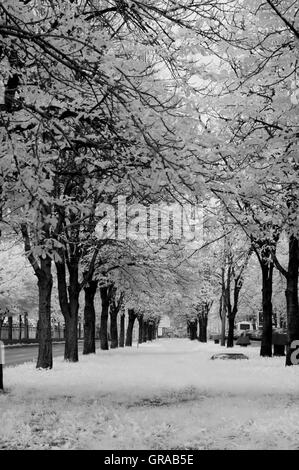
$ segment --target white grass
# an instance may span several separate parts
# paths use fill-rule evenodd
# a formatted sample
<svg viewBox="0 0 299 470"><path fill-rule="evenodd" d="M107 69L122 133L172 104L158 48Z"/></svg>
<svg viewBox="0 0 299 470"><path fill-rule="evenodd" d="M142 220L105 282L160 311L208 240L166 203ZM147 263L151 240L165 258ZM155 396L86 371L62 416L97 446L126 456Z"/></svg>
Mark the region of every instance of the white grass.
<svg viewBox="0 0 299 470"><path fill-rule="evenodd" d="M235 347L233 352L243 352L250 357L249 361L210 361L211 354L227 350L211 343L206 345L193 341L176 339L158 341L137 347L106 351L100 351L92 357L82 357L79 364L69 364L60 359L56 360L53 371L38 371L32 363L4 370L7 393L0 396L0 448L35 449L59 448L82 449L289 449L299 448L299 367L284 367L284 358L263 359L259 357L259 349Z"/></svg>

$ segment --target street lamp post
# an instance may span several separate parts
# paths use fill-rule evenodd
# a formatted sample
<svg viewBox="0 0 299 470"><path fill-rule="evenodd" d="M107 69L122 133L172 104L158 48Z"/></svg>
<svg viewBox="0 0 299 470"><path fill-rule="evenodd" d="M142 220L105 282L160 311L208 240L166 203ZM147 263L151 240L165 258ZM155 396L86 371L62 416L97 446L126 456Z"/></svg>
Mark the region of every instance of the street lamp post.
<svg viewBox="0 0 299 470"><path fill-rule="evenodd" d="M3 365L5 361L4 358L4 344L1 340L0 342L0 390L3 390Z"/></svg>

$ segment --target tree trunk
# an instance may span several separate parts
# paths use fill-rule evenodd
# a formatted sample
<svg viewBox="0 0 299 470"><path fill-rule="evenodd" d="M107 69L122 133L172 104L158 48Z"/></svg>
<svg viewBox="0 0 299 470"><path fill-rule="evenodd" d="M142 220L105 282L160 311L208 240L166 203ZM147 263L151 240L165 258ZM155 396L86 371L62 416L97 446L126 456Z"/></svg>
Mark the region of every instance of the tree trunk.
<svg viewBox="0 0 299 470"><path fill-rule="evenodd" d="M228 316L228 330L227 347L229 348L234 346L234 332L235 320L235 316L232 312L232 314Z"/></svg>
<svg viewBox="0 0 299 470"><path fill-rule="evenodd" d="M295 363L292 359L292 354L298 347L298 345L292 345L293 341L299 340L299 319L298 296L298 280L299 258L299 247L298 240L295 236L291 235L289 239L289 256L287 276L286 298L287 308L288 341L286 359L286 366L294 365Z"/></svg>
<svg viewBox="0 0 299 470"><path fill-rule="evenodd" d="M23 327L22 317L23 316L19 315L19 341L21 344L22 340L22 325Z"/></svg>
<svg viewBox="0 0 299 470"><path fill-rule="evenodd" d="M226 325L226 313L224 309L222 313L221 326L221 343L220 341L221 346L225 346L225 342L226 338L225 339Z"/></svg>
<svg viewBox="0 0 299 470"><path fill-rule="evenodd" d="M143 337L142 342L147 342L148 338L148 322L144 320L143 319L143 323L142 332L143 330L142 339Z"/></svg>
<svg viewBox="0 0 299 470"><path fill-rule="evenodd" d="M262 272L262 298L263 320L263 328L260 355L264 357L272 357L272 317L273 313L272 306L272 296L273 274L273 263L268 259L260 257L260 261Z"/></svg>
<svg viewBox="0 0 299 470"><path fill-rule="evenodd" d="M225 346L225 342L226 322L227 306L226 297L225 276L225 268L222 267L221 275L222 281L221 279L222 290L222 294L220 300L220 307L221 327L221 346Z"/></svg>
<svg viewBox="0 0 299 470"><path fill-rule="evenodd" d="M71 362L78 362L78 339L77 335L78 331L78 320L77 316L73 315L65 318L65 347L64 360Z"/></svg>
<svg viewBox="0 0 299 470"><path fill-rule="evenodd" d="M239 296L243 283L243 271L246 267L248 262L251 251L249 251L247 259L244 264L238 276L234 280L234 292L233 299L234 297L233 307L232 307L229 299L228 306L228 323L229 327L228 332L227 347L229 348L234 346L234 333L235 321L238 311Z"/></svg>
<svg viewBox="0 0 299 470"><path fill-rule="evenodd" d="M116 308L112 307L110 311L110 328L111 344L111 348L118 348L118 332L117 319L118 311Z"/></svg>
<svg viewBox="0 0 299 470"><path fill-rule="evenodd" d="M29 328L28 319L28 315L26 312L24 315L24 336L27 341L29 338Z"/></svg>
<svg viewBox="0 0 299 470"><path fill-rule="evenodd" d="M148 340L151 341L152 341L153 337L152 332L152 323L148 323Z"/></svg>
<svg viewBox="0 0 299 470"><path fill-rule="evenodd" d="M123 308L123 297L124 299L123 293L120 293L118 300L116 299L117 289L113 283L108 289L109 304L110 318L110 330L111 344L111 348L119 348L118 333L118 325L117 320L119 311Z"/></svg>
<svg viewBox="0 0 299 470"><path fill-rule="evenodd" d="M285 356L285 345L282 345L274 344L273 351L273 356ZM285 364L288 365L290 364Z"/></svg>
<svg viewBox="0 0 299 470"><path fill-rule="evenodd" d="M139 329L138 342L139 344L143 343L143 323L144 325L143 317L141 314L138 318L139 325Z"/></svg>
<svg viewBox="0 0 299 470"><path fill-rule="evenodd" d="M198 320L199 324L199 341L205 343L207 342L207 325L208 321L207 317L203 316L199 316Z"/></svg>
<svg viewBox="0 0 299 470"><path fill-rule="evenodd" d="M100 287L100 291L102 306L101 314L100 327L100 348L103 350L108 350L109 348L108 335L108 325L109 305L108 287L104 286Z"/></svg>
<svg viewBox="0 0 299 470"><path fill-rule="evenodd" d="M53 365L52 350L51 325L51 297L53 282L51 271L51 258L46 256L45 260L41 258L38 279L39 305L38 333L39 345L38 358L36 368L51 369Z"/></svg>
<svg viewBox="0 0 299 470"><path fill-rule="evenodd" d="M9 317L8 318L8 337L9 341L12 341L13 337L13 317L11 316Z"/></svg>
<svg viewBox="0 0 299 470"><path fill-rule="evenodd" d="M128 323L126 337L126 341L125 345L130 347L131 345L132 347L133 337L133 330L136 317L136 315L133 309L129 309L128 312Z"/></svg>
<svg viewBox="0 0 299 470"><path fill-rule="evenodd" d="M190 340L194 340L197 339L197 320L194 320L189 322Z"/></svg>
<svg viewBox="0 0 299 470"><path fill-rule="evenodd" d="M78 355L78 323L79 301L80 289L78 280L79 276L79 267L77 261L70 263L69 270L69 311L70 317L66 323L66 331L69 327L69 331L67 331L65 343L65 360L72 362L76 362L79 360Z"/></svg>
<svg viewBox="0 0 299 470"><path fill-rule="evenodd" d="M79 274L79 268L78 261L74 259L70 261L68 266L69 274L69 285L67 288L65 261L64 260L56 263L59 300L61 311L64 317L65 323L65 343L64 360L72 362L78 362L78 320L79 300L80 288L78 280Z"/></svg>
<svg viewBox="0 0 299 470"><path fill-rule="evenodd" d="M125 339L125 315L123 312L120 317L120 330L119 343L119 347L124 347Z"/></svg>
<svg viewBox="0 0 299 470"><path fill-rule="evenodd" d="M83 354L86 355L91 354L96 352L95 341L95 327L96 317L95 312L94 301L95 295L97 290L98 282L93 280L86 285L84 289L85 293L84 319L84 339Z"/></svg>

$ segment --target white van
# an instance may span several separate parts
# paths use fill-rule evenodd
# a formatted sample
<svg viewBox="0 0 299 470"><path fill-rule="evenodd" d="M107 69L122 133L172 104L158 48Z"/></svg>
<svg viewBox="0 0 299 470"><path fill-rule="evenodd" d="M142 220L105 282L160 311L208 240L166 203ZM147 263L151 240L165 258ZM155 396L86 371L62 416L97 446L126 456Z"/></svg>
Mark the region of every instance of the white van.
<svg viewBox="0 0 299 470"><path fill-rule="evenodd" d="M237 323L236 322L235 330L236 336L240 336L243 333L250 333L254 331L252 322L245 321L241 321Z"/></svg>

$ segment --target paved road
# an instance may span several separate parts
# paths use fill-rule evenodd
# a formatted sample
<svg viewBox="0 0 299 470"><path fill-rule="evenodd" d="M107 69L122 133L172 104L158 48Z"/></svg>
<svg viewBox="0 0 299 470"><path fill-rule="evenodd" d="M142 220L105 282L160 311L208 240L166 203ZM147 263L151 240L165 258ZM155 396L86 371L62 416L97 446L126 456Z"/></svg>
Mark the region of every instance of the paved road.
<svg viewBox="0 0 299 470"><path fill-rule="evenodd" d="M36 361L38 354L38 345L23 346L10 348L5 348L5 366L12 366L24 363L30 361ZM53 356L55 357L59 356L63 356L64 352L64 343L57 343L53 345ZM83 344L82 340L79 344L79 353L82 353L83 348Z"/></svg>
<svg viewBox="0 0 299 470"><path fill-rule="evenodd" d="M38 354L38 345L28 345L28 346L9 348L5 348L5 366L12 366L24 363L30 361L36 361ZM55 357L59 356L63 356L64 352L64 343L57 343L53 345L53 356ZM251 347L260 347L260 342L256 341L251 341ZM79 353L82 353L83 347L83 343L81 340L79 343ZM99 341L97 341L97 347L99 347ZM244 348L244 352L246 353L246 348Z"/></svg>

